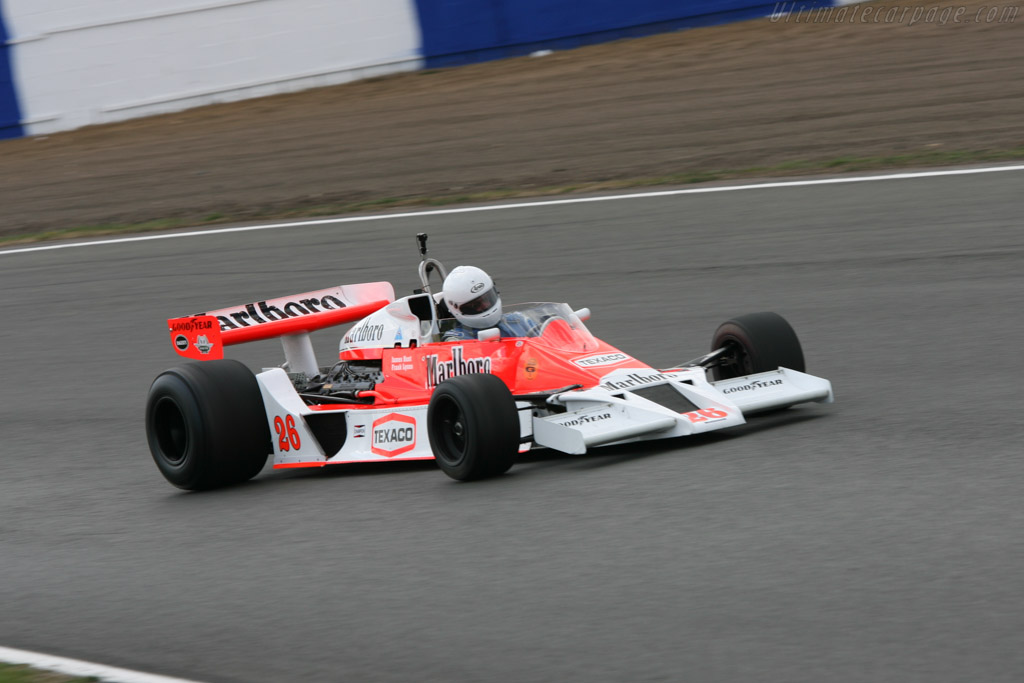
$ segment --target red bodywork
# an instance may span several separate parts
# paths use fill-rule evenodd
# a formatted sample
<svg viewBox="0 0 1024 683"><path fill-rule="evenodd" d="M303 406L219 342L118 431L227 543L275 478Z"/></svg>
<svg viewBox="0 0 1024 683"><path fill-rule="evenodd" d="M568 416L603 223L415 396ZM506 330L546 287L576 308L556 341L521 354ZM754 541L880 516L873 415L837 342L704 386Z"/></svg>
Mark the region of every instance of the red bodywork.
<svg viewBox="0 0 1024 683"><path fill-rule="evenodd" d="M378 404L426 403L437 384L452 376L486 371L501 378L515 395L542 393L577 385L587 388L596 386L604 375L621 368L647 368L651 367L591 336L585 344L576 338L573 330L563 321L554 321L540 336L528 338L503 338L491 341L458 341L429 344L421 347L383 349L382 366L384 380L376 385L375 396Z"/></svg>
<svg viewBox="0 0 1024 683"><path fill-rule="evenodd" d="M362 391L360 397L373 397L373 404L326 404L309 406L315 410L347 410L394 405L426 404L437 384L453 376L484 371L500 377L515 395L543 393L578 385L585 389L596 386L610 371L627 368L646 369L650 366L589 335L578 334L565 320L554 320L536 337L504 338L488 341L468 340L386 348L360 349L342 352L341 359L350 361L381 360L383 378L372 391ZM197 360L222 359L225 346L292 334L298 334L359 320L387 305L388 301L377 301L342 309L236 329L222 330L215 317L206 314L168 320L171 339L180 355Z"/></svg>
<svg viewBox="0 0 1024 683"><path fill-rule="evenodd" d="M222 330L218 319L211 314L169 319L168 325L172 343L180 355L195 360L214 360L223 358L223 348L227 346L291 335L306 333L329 327L357 321L387 305L388 301L383 300L299 317L294 317L233 329Z"/></svg>

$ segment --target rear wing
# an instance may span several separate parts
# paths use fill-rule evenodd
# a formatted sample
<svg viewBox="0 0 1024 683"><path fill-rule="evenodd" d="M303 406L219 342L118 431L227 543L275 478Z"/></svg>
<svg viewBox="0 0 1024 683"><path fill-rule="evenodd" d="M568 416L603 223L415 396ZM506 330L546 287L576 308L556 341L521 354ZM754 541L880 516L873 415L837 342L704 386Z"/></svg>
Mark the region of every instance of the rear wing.
<svg viewBox="0 0 1024 683"><path fill-rule="evenodd" d="M336 287L297 295L256 302L167 320L172 346L179 355L194 360L223 359L223 348L227 346L278 337L282 338L288 363L297 371L316 372L316 363L311 359L312 349L307 333L320 329L357 321L394 301L394 290L389 282L375 282Z"/></svg>

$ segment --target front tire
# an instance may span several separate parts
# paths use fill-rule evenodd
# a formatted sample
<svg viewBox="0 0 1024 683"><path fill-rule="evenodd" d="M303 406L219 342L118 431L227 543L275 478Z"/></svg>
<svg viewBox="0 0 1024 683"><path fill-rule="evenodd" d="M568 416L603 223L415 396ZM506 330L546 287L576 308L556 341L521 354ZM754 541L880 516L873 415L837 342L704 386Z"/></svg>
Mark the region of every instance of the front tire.
<svg viewBox="0 0 1024 683"><path fill-rule="evenodd" d="M252 372L243 364L233 360L215 360L189 364L165 371L155 379L150 389L146 409L146 430L149 447L158 469L171 484L186 490L203 490L248 481L262 469L271 450L270 435L259 386Z"/></svg>
<svg viewBox="0 0 1024 683"><path fill-rule="evenodd" d="M712 369L714 380L721 380L774 370L780 367L805 372L805 363L801 345L795 331L783 317L774 312L761 312L736 317L720 325L714 335L711 349L715 351L724 347L726 351Z"/></svg>
<svg viewBox="0 0 1024 683"><path fill-rule="evenodd" d="M518 413L511 393L501 378L488 374L468 374L454 377L441 383L434 392L429 403L427 419L429 440L438 466L451 478L461 481L477 480L503 474L511 467L518 452L520 434Z"/></svg>

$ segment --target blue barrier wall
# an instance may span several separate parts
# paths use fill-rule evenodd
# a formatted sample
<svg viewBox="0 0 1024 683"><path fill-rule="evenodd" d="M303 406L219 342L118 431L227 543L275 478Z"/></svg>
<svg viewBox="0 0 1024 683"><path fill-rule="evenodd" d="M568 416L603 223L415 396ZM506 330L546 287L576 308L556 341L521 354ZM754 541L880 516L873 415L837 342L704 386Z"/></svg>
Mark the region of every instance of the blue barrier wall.
<svg viewBox="0 0 1024 683"><path fill-rule="evenodd" d="M16 94L10 62L10 49L7 44L8 34L4 21L4 10L2 0L0 0L0 139L23 136L24 132L21 123L21 113Z"/></svg>
<svg viewBox="0 0 1024 683"><path fill-rule="evenodd" d="M442 67L526 54L539 49L567 49L624 37L633 37L765 16L771 13L777 3L761 0L416 0L423 41L423 51L427 67ZM832 0L803 0L802 9L832 5Z"/></svg>
<svg viewBox="0 0 1024 683"><path fill-rule="evenodd" d="M775 11L790 13L831 5L842 0L667 0L354 0L343 2L316 0L202 0L123 0L103 2L43 0L0 0L0 138L42 134L209 104L345 82L349 80L426 67L449 66L527 54L540 49L562 50L605 41L766 16ZM280 14L280 5L301 5L305 11ZM145 53L150 69L137 69L140 55Z"/></svg>

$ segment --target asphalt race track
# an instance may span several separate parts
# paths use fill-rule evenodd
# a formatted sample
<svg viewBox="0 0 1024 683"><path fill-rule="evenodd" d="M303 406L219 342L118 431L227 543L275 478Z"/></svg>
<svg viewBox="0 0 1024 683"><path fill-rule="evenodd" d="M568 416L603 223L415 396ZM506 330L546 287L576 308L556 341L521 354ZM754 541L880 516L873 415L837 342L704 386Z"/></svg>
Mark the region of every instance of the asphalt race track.
<svg viewBox="0 0 1024 683"><path fill-rule="evenodd" d="M1024 331L1024 172L747 191L359 223L0 255L0 286L3 291L0 490L0 644L204 681L1018 681L1024 678L1024 440L1021 336ZM144 444L143 405L151 378L176 362L163 323L169 316L344 283L390 279L401 293L416 287L414 233L431 233L431 254L449 264L480 264L497 278L505 301L558 300L592 308L594 334L655 365L669 365L704 353L716 325L733 314L770 309L786 315L802 338L810 372L832 379L838 403L800 407L762 418L726 435L593 451L580 458L533 452L498 481L459 485L424 463L265 473L246 486L205 494L181 494L160 477ZM280 362L279 344L269 340L228 353L255 368ZM316 338L324 360L334 355L336 331Z"/></svg>

